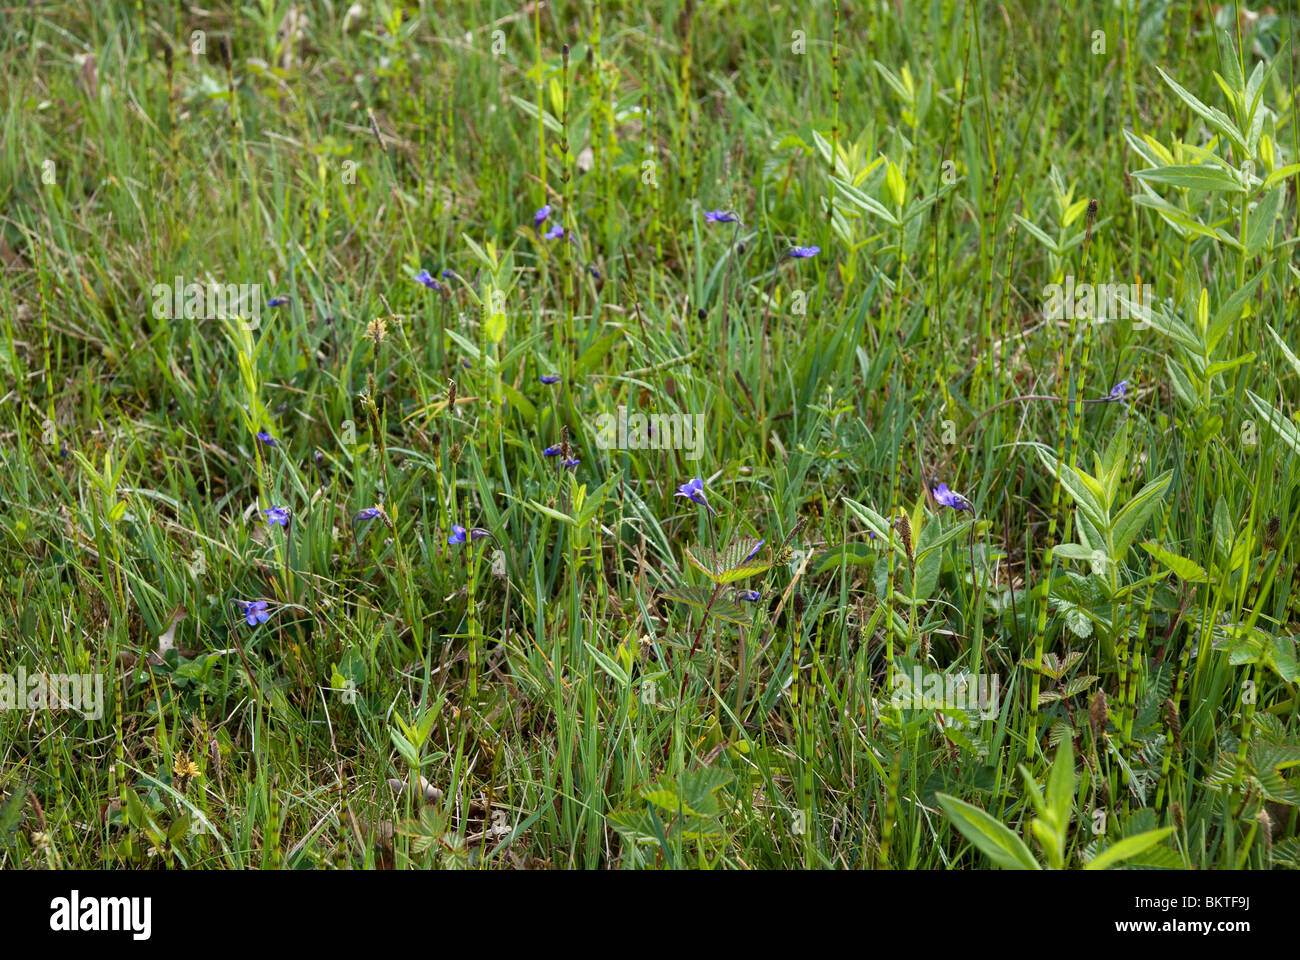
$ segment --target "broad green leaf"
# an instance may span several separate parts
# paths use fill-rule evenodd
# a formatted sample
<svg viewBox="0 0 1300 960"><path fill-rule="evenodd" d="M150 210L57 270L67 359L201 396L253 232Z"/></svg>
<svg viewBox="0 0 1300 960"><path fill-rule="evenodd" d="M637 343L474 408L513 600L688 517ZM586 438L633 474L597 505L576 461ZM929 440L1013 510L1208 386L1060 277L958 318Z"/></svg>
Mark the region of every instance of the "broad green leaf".
<svg viewBox="0 0 1300 960"><path fill-rule="evenodd" d="M1279 411L1272 407L1251 391L1247 390L1246 394L1248 399L1277 435L1285 443L1296 453L1300 455L1300 429Z"/></svg>
<svg viewBox="0 0 1300 960"><path fill-rule="evenodd" d="M1159 562L1174 572L1178 577L1187 582L1205 582L1208 578L1204 569L1193 561L1187 558L1169 551L1155 543L1148 541L1139 545Z"/></svg>
<svg viewBox="0 0 1300 960"><path fill-rule="evenodd" d="M966 535L974 524L974 520L966 520L944 530L937 522L928 522L923 529L916 546L916 559L918 564L934 552L951 542ZM941 530L939 534L932 534L931 530Z"/></svg>
<svg viewBox="0 0 1300 960"><path fill-rule="evenodd" d="M1041 461L1050 474L1058 478L1062 485L1072 497L1082 513L1089 519L1098 530L1105 531L1110 529L1109 520L1101 504L1093 492L1092 487L1100 488L1095 479L1090 486L1081 479L1082 472L1065 464L1058 473L1055 456L1041 449L1039 453Z"/></svg>
<svg viewBox="0 0 1300 960"><path fill-rule="evenodd" d="M1116 517L1113 526L1111 559L1117 563L1122 561L1133 542L1153 513L1160 505L1161 499L1171 480L1173 472L1169 470L1147 484L1134 498L1129 501Z"/></svg>
<svg viewBox="0 0 1300 960"><path fill-rule="evenodd" d="M1062 827L1069 823L1073 805L1074 783L1074 767L1073 748L1071 742L1067 740L1058 747L1046 788L1046 799L1048 808Z"/></svg>
<svg viewBox="0 0 1300 960"><path fill-rule="evenodd" d="M1020 869L1037 870L1042 869L1021 838L1000 822L980 808L947 794L937 793L935 797L948 817L965 838L984 853L996 865L1005 869Z"/></svg>
<svg viewBox="0 0 1300 960"><path fill-rule="evenodd" d="M1242 193L1246 190L1237 178L1223 170L1202 164L1178 165L1136 171L1134 176L1150 182L1160 183L1181 188L1212 192L1217 191L1236 193Z"/></svg>
<svg viewBox="0 0 1300 960"><path fill-rule="evenodd" d="M599 339L592 344L583 352L574 365L574 373L575 377L583 376L591 372L609 352L623 335L623 330L619 328Z"/></svg>
<svg viewBox="0 0 1300 960"><path fill-rule="evenodd" d="M1270 268L1266 266L1226 300L1216 312L1213 319L1210 323L1206 346L1204 352L1207 357L1240 315L1247 301L1253 294L1255 289Z"/></svg>
<svg viewBox="0 0 1300 960"><path fill-rule="evenodd" d="M1262 189L1269 190L1276 184L1295 175L1300 172L1300 163L1295 164L1291 164L1275 169L1263 182Z"/></svg>
<svg viewBox="0 0 1300 960"><path fill-rule="evenodd" d="M502 391L508 403L519 413L526 423L532 425L536 423L537 413L536 406L511 385L503 381L501 385Z"/></svg>
<svg viewBox="0 0 1300 960"><path fill-rule="evenodd" d="M539 512L544 514L554 519L570 525L575 525L576 521L573 517L539 503L533 500L529 500L528 505Z"/></svg>
<svg viewBox="0 0 1300 960"><path fill-rule="evenodd" d="M1156 70L1166 82L1183 101L1220 133L1229 138L1244 155L1249 153L1244 135L1238 131L1226 114L1203 103L1169 76L1157 66Z"/></svg>
<svg viewBox="0 0 1300 960"><path fill-rule="evenodd" d="M1166 827L1123 839L1108 847L1085 865L1085 870L1099 870L1106 869L1124 860L1135 856L1158 844L1174 831L1174 827Z"/></svg>
<svg viewBox="0 0 1300 960"><path fill-rule="evenodd" d="M1278 334L1274 328L1270 326L1266 328L1288 363L1292 368L1298 377L1300 375L1300 358L1290 348Z"/></svg>
<svg viewBox="0 0 1300 960"><path fill-rule="evenodd" d="M1044 246L1048 250L1058 255L1062 252L1057 242L1049 236L1035 224L1021 216L1017 214L1013 217L1020 225Z"/></svg>
<svg viewBox="0 0 1300 960"><path fill-rule="evenodd" d="M1247 256L1254 256L1264 249L1272 232L1284 190L1280 187L1269 190L1249 214L1245 246Z"/></svg>
<svg viewBox="0 0 1300 960"><path fill-rule="evenodd" d="M601 669L618 682L622 687L627 687L630 681L626 672L614 661L589 642L584 643L588 652L593 658Z"/></svg>

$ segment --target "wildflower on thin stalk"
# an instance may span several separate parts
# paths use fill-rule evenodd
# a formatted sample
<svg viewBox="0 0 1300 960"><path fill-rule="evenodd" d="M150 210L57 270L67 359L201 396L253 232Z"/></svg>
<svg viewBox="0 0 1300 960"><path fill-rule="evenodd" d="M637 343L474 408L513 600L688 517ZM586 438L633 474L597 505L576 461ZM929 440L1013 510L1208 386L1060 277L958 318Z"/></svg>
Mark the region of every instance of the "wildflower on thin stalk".
<svg viewBox="0 0 1300 960"><path fill-rule="evenodd" d="M248 625L253 626L267 622L270 616L267 610L268 605L266 601L260 600L251 602L237 601L242 616L244 616Z"/></svg>
<svg viewBox="0 0 1300 960"><path fill-rule="evenodd" d="M729 211L716 210L706 212L705 216L706 222L715 223L740 223L740 218L736 213Z"/></svg>
<svg viewBox="0 0 1300 960"><path fill-rule="evenodd" d="M718 513L708 503L704 495L702 478L693 478L687 482L681 485L674 495L687 498L699 505L705 506L714 516Z"/></svg>
<svg viewBox="0 0 1300 960"><path fill-rule="evenodd" d="M263 428L256 435L257 440L262 444L269 447L277 446L277 441L267 429Z"/></svg>
<svg viewBox="0 0 1300 960"><path fill-rule="evenodd" d="M468 529L460 525L453 525L451 533L448 537L448 545L456 545L475 541L484 537L491 537L495 539L489 530L480 527L476 527Z"/></svg>
<svg viewBox="0 0 1300 960"><path fill-rule="evenodd" d="M784 258L789 259L807 259L813 257L820 253L821 247L815 246L796 246L792 248L786 253Z"/></svg>
<svg viewBox="0 0 1300 960"><path fill-rule="evenodd" d="M561 376L556 374L545 374L540 376L540 382L544 384L551 385L557 383L561 380Z"/></svg>
<svg viewBox="0 0 1300 960"><path fill-rule="evenodd" d="M289 303L290 298L285 295L277 295L268 300L268 306L273 307L277 307L285 305Z"/></svg>
<svg viewBox="0 0 1300 960"><path fill-rule="evenodd" d="M561 238L565 236L564 228L560 224L556 224L543 235L545 239L552 240Z"/></svg>
<svg viewBox="0 0 1300 960"><path fill-rule="evenodd" d="M436 291L441 291L444 287L431 275L427 269L423 269L413 278L418 282L430 289Z"/></svg>
<svg viewBox="0 0 1300 960"><path fill-rule="evenodd" d="M546 204L537 209L534 215L533 221L535 229L540 227L541 224L546 221L552 211L551 205Z"/></svg>
<svg viewBox="0 0 1300 960"><path fill-rule="evenodd" d="M947 506L959 511L966 510L973 513L973 506L964 496L951 490L945 483L940 483L933 490L933 494L937 502L942 505Z"/></svg>
<svg viewBox="0 0 1300 960"><path fill-rule="evenodd" d="M268 525L279 525L287 528L290 520L290 514L287 508L283 506L273 506L262 511L266 515Z"/></svg>

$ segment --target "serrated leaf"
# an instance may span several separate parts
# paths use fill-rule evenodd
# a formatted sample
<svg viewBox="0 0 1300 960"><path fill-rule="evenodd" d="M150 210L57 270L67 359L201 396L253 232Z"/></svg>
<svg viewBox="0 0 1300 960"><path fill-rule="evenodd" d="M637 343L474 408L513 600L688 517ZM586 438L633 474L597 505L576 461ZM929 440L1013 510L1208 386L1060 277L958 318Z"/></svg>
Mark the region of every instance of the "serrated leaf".
<svg viewBox="0 0 1300 960"><path fill-rule="evenodd" d="M710 606L711 588L686 586L663 590L659 593L664 598L678 601L702 609L707 609L711 615L728 622L747 627L752 625L752 619L749 613L733 600L720 596Z"/></svg>
<svg viewBox="0 0 1300 960"><path fill-rule="evenodd" d="M1079 639L1085 639L1091 636L1093 632L1092 621L1083 610L1076 606L1072 606L1065 611L1065 624Z"/></svg>

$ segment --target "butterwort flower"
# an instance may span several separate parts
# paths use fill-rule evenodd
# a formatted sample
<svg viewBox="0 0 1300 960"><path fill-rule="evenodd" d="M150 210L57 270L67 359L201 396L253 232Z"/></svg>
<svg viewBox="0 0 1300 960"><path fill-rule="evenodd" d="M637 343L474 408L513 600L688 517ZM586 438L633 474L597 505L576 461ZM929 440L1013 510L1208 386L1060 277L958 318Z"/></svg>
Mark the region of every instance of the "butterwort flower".
<svg viewBox="0 0 1300 960"><path fill-rule="evenodd" d="M751 602L758 602L761 598L761 593L756 590L741 590L737 595L740 600Z"/></svg>
<svg viewBox="0 0 1300 960"><path fill-rule="evenodd" d="M367 520L374 519L380 516L381 512L379 508L375 507L369 507L361 510L355 515L354 520Z"/></svg>
<svg viewBox="0 0 1300 960"><path fill-rule="evenodd" d="M546 204L537 209L534 215L534 227L537 228L549 217L552 211L551 205Z"/></svg>
<svg viewBox="0 0 1300 960"><path fill-rule="evenodd" d="M701 478L693 478L686 483L679 486L675 496L685 497L698 504L706 507L712 514L717 515L717 511L708 504L703 491L703 482Z"/></svg>
<svg viewBox="0 0 1300 960"><path fill-rule="evenodd" d="M458 276L455 271L449 268L444 268L441 273L442 278L447 279L456 279Z"/></svg>
<svg viewBox="0 0 1300 960"><path fill-rule="evenodd" d="M277 445L277 442L273 436L264 428L256 434L257 440L265 446L273 447Z"/></svg>
<svg viewBox="0 0 1300 960"><path fill-rule="evenodd" d="M564 228L560 225L556 224L543 235L545 239L550 240L561 238L565 236Z"/></svg>
<svg viewBox="0 0 1300 960"><path fill-rule="evenodd" d="M786 253L786 258L804 259L813 257L820 253L820 247L816 246L795 246Z"/></svg>
<svg viewBox="0 0 1300 960"><path fill-rule="evenodd" d="M283 506L273 506L262 511L267 517L268 525L279 525L287 527L290 519L290 514L287 508Z"/></svg>
<svg viewBox="0 0 1300 960"><path fill-rule="evenodd" d="M1106 399L1112 402L1125 402L1128 385L1126 380L1122 380L1114 385L1110 391Z"/></svg>
<svg viewBox="0 0 1300 960"><path fill-rule="evenodd" d="M263 600L248 602L238 601L241 613L249 626L254 626L268 621L270 615L267 611L268 603Z"/></svg>
<svg viewBox="0 0 1300 960"><path fill-rule="evenodd" d="M277 307L285 305L289 303L289 297L286 295L277 295L268 300L268 306L273 307Z"/></svg>
<svg viewBox="0 0 1300 960"><path fill-rule="evenodd" d="M541 383L549 385L557 383L561 380L561 375L550 374L545 375L541 375L539 379Z"/></svg>
<svg viewBox="0 0 1300 960"><path fill-rule="evenodd" d="M765 542L765 540L759 540L752 550L742 559L741 564L746 563L756 555L761 547Z"/></svg>
<svg viewBox="0 0 1300 960"><path fill-rule="evenodd" d="M418 282L430 289L437 291L442 291L442 285L431 275L427 269L423 269L413 278Z"/></svg>
<svg viewBox="0 0 1300 960"><path fill-rule="evenodd" d="M738 215L729 211L716 210L706 212L705 217L706 221L712 223L737 223L740 219Z"/></svg>
<svg viewBox="0 0 1300 960"><path fill-rule="evenodd" d="M580 458L572 457L563 461L563 467L575 468L581 463Z"/></svg>
<svg viewBox="0 0 1300 960"><path fill-rule="evenodd" d="M933 490L934 499L939 503L957 510L967 510L973 512L973 507L965 497L953 491L944 483L940 483Z"/></svg>
<svg viewBox="0 0 1300 960"><path fill-rule="evenodd" d="M471 542L479 539L483 537L492 537L491 532L485 528L475 527L467 530L464 526L458 525L453 525L452 532L448 537L448 544L453 545L465 543L467 539Z"/></svg>
<svg viewBox="0 0 1300 960"><path fill-rule="evenodd" d="M560 455L562 452L562 446L557 444L546 447L542 452L544 457L554 457Z"/></svg>

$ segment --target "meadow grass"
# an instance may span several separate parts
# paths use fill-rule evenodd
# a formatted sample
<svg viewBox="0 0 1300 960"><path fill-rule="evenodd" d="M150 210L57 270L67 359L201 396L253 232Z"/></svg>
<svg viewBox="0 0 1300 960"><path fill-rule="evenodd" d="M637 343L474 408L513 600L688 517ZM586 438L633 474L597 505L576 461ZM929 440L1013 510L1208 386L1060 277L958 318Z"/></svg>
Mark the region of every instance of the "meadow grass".
<svg viewBox="0 0 1300 960"><path fill-rule="evenodd" d="M1295 16L1190 2L751 4L270 2L199 7L142 0L95 5L54 2L0 12L0 383L0 677L0 867L381 868L938 868L1029 867L1298 868L1300 861L1298 282ZM41 674L99 677L100 701L54 710Z"/></svg>

